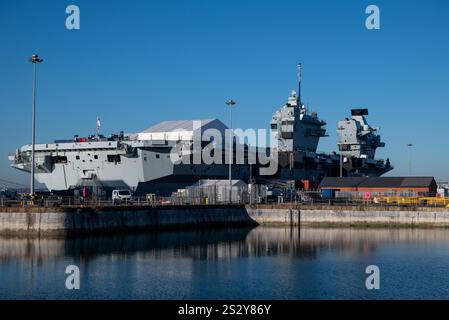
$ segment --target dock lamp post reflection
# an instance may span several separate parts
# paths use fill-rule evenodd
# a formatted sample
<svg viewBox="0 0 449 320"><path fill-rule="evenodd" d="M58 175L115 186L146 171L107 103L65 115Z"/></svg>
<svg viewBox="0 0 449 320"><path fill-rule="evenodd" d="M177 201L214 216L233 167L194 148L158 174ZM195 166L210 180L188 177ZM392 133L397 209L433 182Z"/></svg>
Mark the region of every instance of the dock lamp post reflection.
<svg viewBox="0 0 449 320"><path fill-rule="evenodd" d="M35 191L35 136L35 129L36 107L36 82L37 70L36 65L43 62L43 59L39 58L38 54L33 54L29 60L29 62L33 63L33 95L32 118L32 147L31 156L32 160L31 167L31 179L30 194L34 199Z"/></svg>
<svg viewBox="0 0 449 320"><path fill-rule="evenodd" d="M227 106L229 107L230 113L230 139L229 137L230 142L229 149L229 200L231 204L232 202L232 171L233 151L233 134L232 130L233 126L232 119L232 110L233 106L237 103L234 100L230 99L226 101Z"/></svg>

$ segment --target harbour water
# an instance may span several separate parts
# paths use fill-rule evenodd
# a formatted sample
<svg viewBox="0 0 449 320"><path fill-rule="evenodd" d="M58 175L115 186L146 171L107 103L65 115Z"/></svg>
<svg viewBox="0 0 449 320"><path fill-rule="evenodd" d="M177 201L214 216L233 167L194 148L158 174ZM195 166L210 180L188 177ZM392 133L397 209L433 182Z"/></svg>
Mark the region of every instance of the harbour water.
<svg viewBox="0 0 449 320"><path fill-rule="evenodd" d="M448 299L449 292L449 229L412 229L336 228L258 227L256 228L192 230L126 235L109 235L71 239L52 239L0 238L0 299ZM368 265L377 265L380 271L380 290L367 290L365 283L368 274L364 272ZM65 285L68 276L65 272L67 265L77 265L80 271L80 290L68 290Z"/></svg>

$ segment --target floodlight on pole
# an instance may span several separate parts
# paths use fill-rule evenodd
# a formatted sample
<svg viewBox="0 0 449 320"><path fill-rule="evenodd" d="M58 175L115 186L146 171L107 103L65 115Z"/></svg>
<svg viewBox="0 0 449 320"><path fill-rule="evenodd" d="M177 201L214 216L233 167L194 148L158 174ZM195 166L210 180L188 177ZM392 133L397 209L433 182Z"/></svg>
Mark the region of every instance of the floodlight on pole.
<svg viewBox="0 0 449 320"><path fill-rule="evenodd" d="M340 178L343 177L343 163L342 146L342 130L344 130L344 127L338 127L337 129L339 133L339 141L338 145L339 149L339 174Z"/></svg>
<svg viewBox="0 0 449 320"><path fill-rule="evenodd" d="M232 202L232 171L233 151L233 134L232 113L232 108L236 103L234 100L230 99L226 101L226 105L229 107L230 113L230 126L229 151L229 201Z"/></svg>
<svg viewBox="0 0 449 320"><path fill-rule="evenodd" d="M36 108L36 100L37 78L37 70L36 65L43 62L43 59L39 58L38 54L34 54L30 57L29 62L33 63L33 94L32 117L32 135L31 166L31 176L30 195L33 197L35 194L35 130Z"/></svg>
<svg viewBox="0 0 449 320"><path fill-rule="evenodd" d="M408 175L411 176L412 172L412 157L411 150L413 146L413 144L409 143L408 145L407 143L408 151Z"/></svg>

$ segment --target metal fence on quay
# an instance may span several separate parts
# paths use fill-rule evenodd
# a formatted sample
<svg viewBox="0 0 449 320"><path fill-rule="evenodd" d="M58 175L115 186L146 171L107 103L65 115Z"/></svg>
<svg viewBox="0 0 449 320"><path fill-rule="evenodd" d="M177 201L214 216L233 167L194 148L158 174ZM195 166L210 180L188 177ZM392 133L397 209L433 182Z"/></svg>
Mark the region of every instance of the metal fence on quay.
<svg viewBox="0 0 449 320"><path fill-rule="evenodd" d="M377 208L392 207L412 208L421 207L449 207L449 198L425 197L377 197L369 199L350 197L338 197L330 199L322 198L320 193L316 191L286 190L280 193L274 193L267 190L266 186L258 185L243 186L223 187L212 186L202 187L191 187L174 192L171 197L162 197L151 194L143 196L134 196L131 201L114 201L110 198L93 194L89 198L75 197L37 197L33 199L26 197L19 199L0 198L0 207L7 207L35 206L42 207L61 207L65 208L76 207L141 206L188 205L262 204L281 205L305 205L310 206L317 205L360 206Z"/></svg>

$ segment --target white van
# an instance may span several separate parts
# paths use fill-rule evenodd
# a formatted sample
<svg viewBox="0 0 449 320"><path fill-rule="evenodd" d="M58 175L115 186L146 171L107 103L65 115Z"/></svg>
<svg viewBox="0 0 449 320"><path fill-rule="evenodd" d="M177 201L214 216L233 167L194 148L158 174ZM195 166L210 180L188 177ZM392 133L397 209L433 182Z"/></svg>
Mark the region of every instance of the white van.
<svg viewBox="0 0 449 320"><path fill-rule="evenodd" d="M130 190L122 189L124 190L113 190L112 195L112 200L114 204L129 203L131 204L132 202L132 195Z"/></svg>

